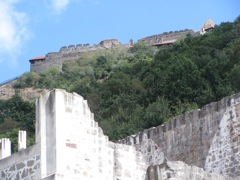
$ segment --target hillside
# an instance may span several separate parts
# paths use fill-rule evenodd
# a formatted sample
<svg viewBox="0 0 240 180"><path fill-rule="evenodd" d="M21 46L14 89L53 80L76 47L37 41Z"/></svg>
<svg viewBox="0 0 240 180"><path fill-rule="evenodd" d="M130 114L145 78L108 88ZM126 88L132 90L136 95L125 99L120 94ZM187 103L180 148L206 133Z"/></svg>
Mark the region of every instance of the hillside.
<svg viewBox="0 0 240 180"><path fill-rule="evenodd" d="M114 141L135 133L144 129L156 126L168 120L169 118L200 107L211 102L217 101L224 97L240 91L240 19L239 17L233 22L222 23L210 32L204 35L194 37L189 34L185 39L177 41L173 45L162 46L158 48L138 43L129 49L123 48L116 46L110 49L83 53L81 57L76 60L63 62L62 72L55 68L51 68L41 73L30 72L25 74L10 86L4 85L11 94L4 100L0 101L1 112L0 123L0 137L12 137L18 128L27 129L32 137L34 133L34 106L32 102L39 95L34 93L41 93L47 89L60 88L65 89L70 92L75 92L87 99L92 112L95 114L95 118L108 136ZM24 99L32 100L27 102L16 96L8 100L14 94L19 95ZM27 118L19 114L15 110L20 110ZM13 107L22 107L21 109ZM7 133L4 129L8 129Z"/></svg>

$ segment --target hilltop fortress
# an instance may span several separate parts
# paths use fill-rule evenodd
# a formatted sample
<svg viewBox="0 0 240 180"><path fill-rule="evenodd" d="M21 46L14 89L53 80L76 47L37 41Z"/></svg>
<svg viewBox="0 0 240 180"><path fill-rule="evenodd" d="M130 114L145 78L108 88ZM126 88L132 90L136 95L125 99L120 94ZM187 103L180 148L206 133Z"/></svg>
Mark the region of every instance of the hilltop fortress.
<svg viewBox="0 0 240 180"><path fill-rule="evenodd" d="M108 49L112 47L113 46L120 45L127 48L130 46L126 45L122 45L119 41L115 39L110 39L112 40L105 40L100 42L99 44L91 46L89 44L85 44L71 45L67 47L65 46L60 49L59 52L52 52L47 54L46 56L42 56L34 58L29 60L31 65L30 67L30 71L39 72L41 72L50 67L56 67L60 69L62 68L62 64L64 61L75 60L76 60L81 57L82 53L87 52L95 51L103 49Z"/></svg>
<svg viewBox="0 0 240 180"><path fill-rule="evenodd" d="M128 48L133 46L134 42L130 39L129 44L122 44L116 39L111 39L109 40L104 40L99 43L99 44L91 46L89 44L85 44L71 45L67 47L65 46L60 49L59 52L51 52L49 53L45 56L36 57L29 60L30 64L30 71L39 72L41 72L50 67L56 67L60 69L61 70L62 69L62 65L64 61L76 60L80 58L82 54L82 53L100 50L103 49L109 49L113 47L114 46L120 46L124 48ZM204 34L216 26L215 25L210 18L208 19L199 31L190 30L188 29L177 31L164 32L164 33L146 37L139 40L138 41L138 42L142 42L147 45L154 46L160 46L164 45L171 44L180 39L184 38L187 34L191 34L193 36L197 36L203 34Z"/></svg>

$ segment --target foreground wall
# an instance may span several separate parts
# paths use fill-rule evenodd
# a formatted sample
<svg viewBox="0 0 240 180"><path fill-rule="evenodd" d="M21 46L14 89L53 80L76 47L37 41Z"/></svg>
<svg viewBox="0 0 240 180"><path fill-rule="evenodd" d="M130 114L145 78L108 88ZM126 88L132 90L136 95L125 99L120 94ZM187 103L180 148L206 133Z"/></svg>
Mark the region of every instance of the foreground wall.
<svg viewBox="0 0 240 180"><path fill-rule="evenodd" d="M39 98L37 105L36 134L36 143L41 144L41 179L64 179L68 180L75 179L90 179L94 180L99 179L119 179L144 180L147 167L141 156L141 153L136 152L135 148L127 145L116 144L108 140L108 137L103 134L102 130L94 120L94 116L90 111L86 101L80 96L74 93L72 94L66 92L62 90L54 90Z"/></svg>
<svg viewBox="0 0 240 180"><path fill-rule="evenodd" d="M116 144L108 140L108 137L104 135L102 130L94 120L94 116L90 111L86 101L80 95L68 93L63 90L55 90L42 95L36 103L36 144L33 146L0 160L0 179L9 179L13 180L18 179L25 180L29 179L62 180L94 180L99 179L114 180L118 179L131 180L145 180L147 167L141 153L137 151L132 146L120 144Z"/></svg>
<svg viewBox="0 0 240 180"><path fill-rule="evenodd" d="M160 126L146 130L143 132L126 138L126 139L118 141L120 143L132 145L138 150L142 152L148 164L153 165L161 163L164 158L173 161L181 161L185 162L189 165L194 165L204 169L208 172L212 172L228 176L235 177L240 176L240 94L237 94L230 97L227 97L218 102L215 102L205 106L201 110L197 110L190 112L188 112L169 121Z"/></svg>
<svg viewBox="0 0 240 180"><path fill-rule="evenodd" d="M211 180L220 179L239 179L240 169L240 94L235 95L224 99L216 103L212 103L206 106L202 109L187 113L172 120L156 128L152 128L136 135L127 138L116 143L109 141L107 136L103 134L102 130L94 120L94 116L90 111L86 101L80 95L68 93L63 90L55 90L42 95L36 103L36 144L9 157L0 160L0 179L18 179L73 180L81 179L90 180L102 179L111 180L145 180L173 178L182 179L207 179ZM169 162L180 160L186 162L187 166L181 162Z"/></svg>

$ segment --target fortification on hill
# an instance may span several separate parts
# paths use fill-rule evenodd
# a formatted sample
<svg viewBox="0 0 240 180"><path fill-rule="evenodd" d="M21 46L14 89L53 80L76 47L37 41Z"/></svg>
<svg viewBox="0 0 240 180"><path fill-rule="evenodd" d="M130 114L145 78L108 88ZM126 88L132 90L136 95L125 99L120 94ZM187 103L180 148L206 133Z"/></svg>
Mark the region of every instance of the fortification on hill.
<svg viewBox="0 0 240 180"><path fill-rule="evenodd" d="M82 97L75 93L68 93L63 90L53 90L41 96L36 103L36 144L26 148L26 133L22 131L19 134L19 152L11 155L11 147L10 140L5 138L0 140L0 179L15 179L74 180L78 179L93 180L99 179L116 180L153 180L168 179L229 180L235 180L240 179L240 93L205 106L203 109L185 113L184 115L176 117L160 126L145 130L135 135L130 136L125 139L114 143L108 140L108 137L103 134L102 130L94 120L94 116L90 111L86 101Z"/></svg>
<svg viewBox="0 0 240 180"><path fill-rule="evenodd" d="M45 70L50 67L56 67L60 69L61 70L63 62L65 61L76 60L80 58L82 54L82 53L100 50L105 49L109 49L113 47L114 46L120 46L124 48L129 48L129 44L121 44L118 40L114 39L109 39L111 40L105 40L100 42L99 44L91 46L89 44L85 44L71 45L67 47L65 46L60 49L59 52L51 52L46 55L47 56L42 56L30 59L29 61L31 65L30 66L30 71L39 72L41 72Z"/></svg>
<svg viewBox="0 0 240 180"><path fill-rule="evenodd" d="M108 40L104 40L99 43L99 44L91 46L89 44L85 44L71 45L67 47L65 46L60 49L59 52L51 52L49 53L45 56L41 56L33 58L29 60L30 64L30 71L38 72L38 73L42 72L48 68L51 67L57 67L60 71L62 68L62 64L66 61L75 60L79 59L82 55L82 53L100 50L105 49L109 49L113 47L114 46L120 46L124 48L128 48L132 47L134 43L132 39L129 42L129 44L122 44L116 39L110 39ZM176 31L164 32L165 33L149 36L138 40L138 42L142 42L147 45L154 46L160 46L170 44L172 44L178 40L183 38L187 36L189 34L193 36L197 36L201 34L204 34L214 28L215 24L213 23L211 19L208 19L199 31L190 30L188 29Z"/></svg>

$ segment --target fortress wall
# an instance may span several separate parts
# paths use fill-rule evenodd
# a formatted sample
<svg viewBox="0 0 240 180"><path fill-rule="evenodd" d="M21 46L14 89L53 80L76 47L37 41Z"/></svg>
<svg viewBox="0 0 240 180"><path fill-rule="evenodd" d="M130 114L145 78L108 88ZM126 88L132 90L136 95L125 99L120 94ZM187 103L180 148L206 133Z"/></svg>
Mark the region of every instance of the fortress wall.
<svg viewBox="0 0 240 180"><path fill-rule="evenodd" d="M215 173L231 175L234 177L239 177L240 179L240 103L236 104L233 104L229 107L226 110L212 141L211 146L205 159L204 169L206 169L206 171ZM240 102L240 98L239 97L238 102Z"/></svg>
<svg viewBox="0 0 240 180"><path fill-rule="evenodd" d="M40 153L39 144L36 144L36 145L29 147L26 149L20 151L8 157L1 160L0 161L0 179L23 179L21 180L30 179L36 179L36 175L39 173L40 165Z"/></svg>
<svg viewBox="0 0 240 180"><path fill-rule="evenodd" d="M145 43L146 44L151 44L164 42L169 41L176 40L180 38L184 37L188 34L194 35L196 33L192 30L179 30L181 31L168 32L164 32L166 33L151 36L143 38L137 41L141 41Z"/></svg>
<svg viewBox="0 0 240 180"><path fill-rule="evenodd" d="M190 165L194 165L205 169L209 172L213 172L231 176L239 176L240 163L240 158L239 154L240 150L239 146L240 142L240 121L239 117L240 105L240 93L229 97L225 98L218 102L215 102L205 106L201 109L186 113L171 120L158 127L145 130L138 134L130 136L123 140L117 141L120 143L131 145L142 152L146 160L150 164L158 164L165 158L172 161L183 161ZM221 163L226 161L226 164Z"/></svg>
<svg viewBox="0 0 240 180"><path fill-rule="evenodd" d="M64 61L73 60L75 60L81 57L81 53L80 52L78 53L67 54L57 53L49 53L46 55L46 59L42 61L36 61L33 63L31 63L30 70L31 71L38 72L38 73L42 72L48 68L51 67L55 67L59 69L60 70L62 69L62 65Z"/></svg>
<svg viewBox="0 0 240 180"><path fill-rule="evenodd" d="M201 110L196 110L177 117L167 122L162 126L145 130L137 135L127 137L127 138L116 143L110 142L98 125L85 100L80 96L75 93L68 93L63 90L53 90L40 97L36 104L36 144L11 156L4 159L0 160L0 179L12 178L13 179L59 179L64 180L83 179L87 180L106 179L147 180L151 180L152 177L179 177L188 178L227 179L238 179L240 174L240 93L208 105ZM170 162L171 161L181 160L186 162L189 166L185 165L181 162ZM203 168L206 172L196 167L190 167L193 165Z"/></svg>
<svg viewBox="0 0 240 180"><path fill-rule="evenodd" d="M38 72L38 73L42 72L48 68L51 67L56 67L61 70L62 69L62 65L64 61L75 60L80 58L82 54L82 53L87 52L95 51L104 49L108 49L115 45L120 46L124 48L128 48L130 46L128 45L123 45L115 39L111 40L105 40L100 42L100 44L91 46L88 45L90 44L85 44L71 45L62 47L59 51L60 52L51 52L46 55L46 59L41 61L35 61L30 64L30 71Z"/></svg>

